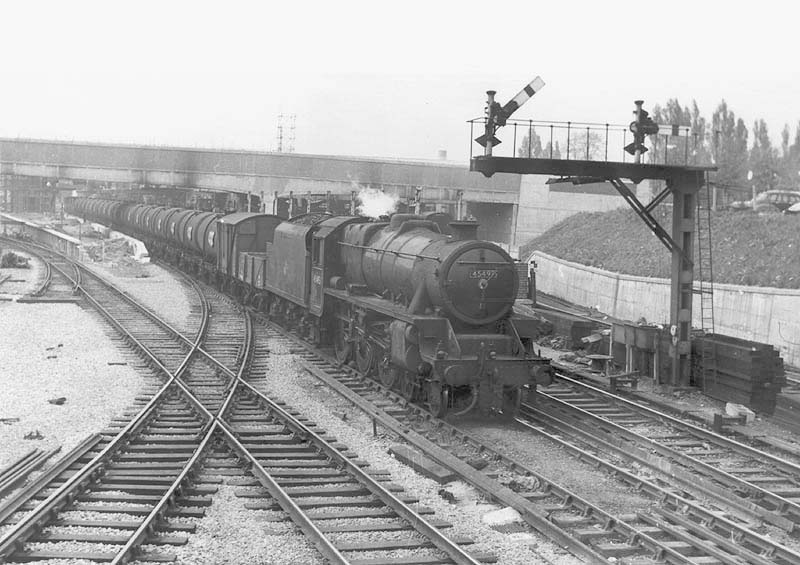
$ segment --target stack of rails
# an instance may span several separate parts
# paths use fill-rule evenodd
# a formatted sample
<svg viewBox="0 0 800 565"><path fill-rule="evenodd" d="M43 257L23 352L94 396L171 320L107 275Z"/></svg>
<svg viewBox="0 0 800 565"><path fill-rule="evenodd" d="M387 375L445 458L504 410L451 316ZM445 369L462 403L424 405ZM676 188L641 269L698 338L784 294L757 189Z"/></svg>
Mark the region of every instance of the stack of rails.
<svg viewBox="0 0 800 565"><path fill-rule="evenodd" d="M800 434L800 378L797 377L788 381L786 387L778 397L775 409L773 416L773 420L780 425L789 429L795 433Z"/></svg>
<svg viewBox="0 0 800 565"><path fill-rule="evenodd" d="M746 405L754 411L769 415L775 412L778 394L786 382L782 358L772 345L717 334L698 338L693 341L693 355L699 364L703 363L702 354L704 341L712 340L714 370L709 372L713 376L703 379L701 370L695 373L705 394L718 400Z"/></svg>

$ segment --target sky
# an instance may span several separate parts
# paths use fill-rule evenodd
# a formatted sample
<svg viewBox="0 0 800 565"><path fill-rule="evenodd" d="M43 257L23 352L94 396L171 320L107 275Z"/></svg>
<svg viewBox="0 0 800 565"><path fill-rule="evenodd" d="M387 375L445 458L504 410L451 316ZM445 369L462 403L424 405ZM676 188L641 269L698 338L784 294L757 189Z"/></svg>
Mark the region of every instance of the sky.
<svg viewBox="0 0 800 565"><path fill-rule="evenodd" d="M752 129L753 120L764 117L775 143L785 123L794 130L800 118L800 76L796 62L797 9L792 3L767 0L747 4L712 0L641 2L606 0L472 2L468 1L375 1L213 2L193 1L42 2L30 1L1 3L0 61L0 136L185 146L276 150L278 114L295 115L294 149L300 153L432 159L445 149L450 160L467 163L470 148L468 119L482 115L487 89L495 89L502 104L538 74L547 85L513 116L522 119L629 123L635 99L644 99L646 109L675 97L685 106L695 99L707 119L722 99Z"/></svg>

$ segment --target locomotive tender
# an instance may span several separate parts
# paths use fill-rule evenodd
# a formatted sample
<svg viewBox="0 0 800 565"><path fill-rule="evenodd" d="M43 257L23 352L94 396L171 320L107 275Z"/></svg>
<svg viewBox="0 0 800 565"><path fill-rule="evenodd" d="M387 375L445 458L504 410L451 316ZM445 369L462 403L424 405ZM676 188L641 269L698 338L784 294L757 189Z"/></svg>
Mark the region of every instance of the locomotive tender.
<svg viewBox="0 0 800 565"><path fill-rule="evenodd" d="M314 213L283 220L273 215L250 213L221 214L91 198L72 198L65 205L68 213L107 225L144 241L152 256L166 259L214 284L293 329L317 345L332 346L340 363L350 363L415 402L427 402L432 412L440 416L472 412L513 414L528 389L551 381L550 361L533 353L533 342L538 333L537 321L512 315L521 279L513 259L498 245L477 239L477 225L473 222L444 222L440 214L435 220L409 214L395 214L387 221L374 221L368 218Z"/></svg>

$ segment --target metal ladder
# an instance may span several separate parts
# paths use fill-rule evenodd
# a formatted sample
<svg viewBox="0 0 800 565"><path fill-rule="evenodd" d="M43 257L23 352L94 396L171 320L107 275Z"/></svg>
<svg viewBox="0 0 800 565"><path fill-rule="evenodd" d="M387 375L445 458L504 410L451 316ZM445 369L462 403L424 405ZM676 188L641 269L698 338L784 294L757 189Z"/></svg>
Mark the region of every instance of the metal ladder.
<svg viewBox="0 0 800 565"><path fill-rule="evenodd" d="M701 360L701 384L704 389L711 383L716 383L717 376L715 346L711 338L715 332L714 323L712 241L711 216L711 184L706 174L705 182L697 194L697 260L695 265L699 290L693 291L700 294L701 326L702 344L700 348Z"/></svg>

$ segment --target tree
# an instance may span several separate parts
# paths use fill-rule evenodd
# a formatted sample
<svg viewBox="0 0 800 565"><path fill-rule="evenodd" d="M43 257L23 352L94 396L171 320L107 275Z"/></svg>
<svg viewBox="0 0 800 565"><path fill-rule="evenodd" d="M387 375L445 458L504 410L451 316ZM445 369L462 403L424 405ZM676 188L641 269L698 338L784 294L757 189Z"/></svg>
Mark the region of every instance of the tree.
<svg viewBox="0 0 800 565"><path fill-rule="evenodd" d="M733 111L728 108L727 104L723 98L713 114L711 128L712 154L718 170L716 177L717 184L723 188L746 189L750 186L747 181L748 161L748 131L742 119L737 119Z"/></svg>
<svg viewBox="0 0 800 565"><path fill-rule="evenodd" d="M529 134L525 134L519 147L517 150L517 156L521 158L537 158L542 157L542 146L541 139L534 129L536 128L530 128ZM533 143L531 143L531 136L533 139Z"/></svg>
<svg viewBox="0 0 800 565"><path fill-rule="evenodd" d="M699 107L694 99L692 105L690 124L690 130L691 138L688 140L689 144L688 152L689 156L689 163L699 165L707 164L712 162L711 153L711 144L709 138L708 128L706 119L700 115Z"/></svg>
<svg viewBox="0 0 800 565"><path fill-rule="evenodd" d="M750 169L753 173L752 183L758 192L777 188L779 181L778 150L773 148L770 140L767 126L764 120L760 119L754 123L753 134L753 145L750 150L750 157L749 161Z"/></svg>
<svg viewBox="0 0 800 565"><path fill-rule="evenodd" d="M569 158L580 160L596 160L604 157L604 151L605 137L598 132L584 129L574 129L570 134L569 143Z"/></svg>
<svg viewBox="0 0 800 565"><path fill-rule="evenodd" d="M691 139L686 138L686 130L692 128L692 115L688 107L681 107L680 102L674 98L668 100L664 108L659 105L654 106L651 118L657 123L667 128L662 127L657 136L651 136L651 150L648 156L649 162L654 163L681 165L686 164L687 154L691 149L686 147L687 140L691 145ZM669 136L673 124L679 126L680 138Z"/></svg>
<svg viewBox="0 0 800 565"><path fill-rule="evenodd" d="M778 164L779 172L779 185L783 188L792 190L796 190L800 182L800 121L796 127L793 143L789 144L790 134L788 123L784 128L782 135L781 153Z"/></svg>
<svg viewBox="0 0 800 565"><path fill-rule="evenodd" d="M561 159L561 152L559 142L557 139L555 142L554 148L549 141L542 151L542 157L544 158Z"/></svg>

